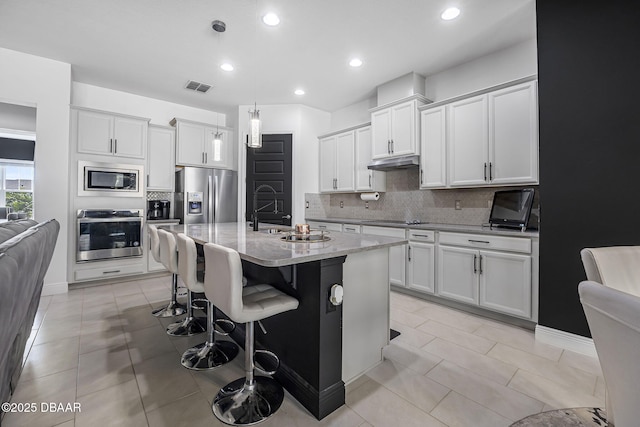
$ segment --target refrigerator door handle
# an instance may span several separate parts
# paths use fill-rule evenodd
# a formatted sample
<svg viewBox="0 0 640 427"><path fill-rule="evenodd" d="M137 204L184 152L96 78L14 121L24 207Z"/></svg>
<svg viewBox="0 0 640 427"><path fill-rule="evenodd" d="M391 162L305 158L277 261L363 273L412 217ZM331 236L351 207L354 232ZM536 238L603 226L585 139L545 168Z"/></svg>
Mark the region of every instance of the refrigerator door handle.
<svg viewBox="0 0 640 427"><path fill-rule="evenodd" d="M219 217L219 206L220 202L219 197L220 192L219 191L219 177L217 174L213 176L214 182L214 194L212 200L213 198L213 209L214 221L217 222Z"/></svg>
<svg viewBox="0 0 640 427"><path fill-rule="evenodd" d="M214 189L212 181L212 175L208 175L207 191L208 215L207 222L209 223L214 223L213 200L214 195L213 193Z"/></svg>

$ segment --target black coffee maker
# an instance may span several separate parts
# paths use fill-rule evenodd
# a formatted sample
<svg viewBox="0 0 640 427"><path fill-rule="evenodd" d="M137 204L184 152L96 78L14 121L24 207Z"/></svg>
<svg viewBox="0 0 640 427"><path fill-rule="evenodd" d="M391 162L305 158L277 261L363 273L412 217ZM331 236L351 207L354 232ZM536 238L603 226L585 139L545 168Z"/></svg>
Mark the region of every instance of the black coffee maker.
<svg viewBox="0 0 640 427"><path fill-rule="evenodd" d="M148 200L147 215L147 219L152 220L169 219L170 211L170 202L167 200Z"/></svg>

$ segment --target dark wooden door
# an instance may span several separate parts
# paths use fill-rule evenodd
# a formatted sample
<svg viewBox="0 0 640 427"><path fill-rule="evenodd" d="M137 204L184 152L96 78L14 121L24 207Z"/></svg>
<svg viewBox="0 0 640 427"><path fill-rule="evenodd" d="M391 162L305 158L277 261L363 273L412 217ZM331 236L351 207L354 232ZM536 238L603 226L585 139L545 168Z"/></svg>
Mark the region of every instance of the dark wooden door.
<svg viewBox="0 0 640 427"><path fill-rule="evenodd" d="M276 191L275 195L269 188L262 188L258 194L258 217L260 222L276 224L291 225L292 199L292 134L263 134L262 138L263 144L260 149L247 148L246 181L246 221L251 221L254 208L253 203L255 189L264 184L270 185ZM278 213L274 215L273 203L277 199Z"/></svg>

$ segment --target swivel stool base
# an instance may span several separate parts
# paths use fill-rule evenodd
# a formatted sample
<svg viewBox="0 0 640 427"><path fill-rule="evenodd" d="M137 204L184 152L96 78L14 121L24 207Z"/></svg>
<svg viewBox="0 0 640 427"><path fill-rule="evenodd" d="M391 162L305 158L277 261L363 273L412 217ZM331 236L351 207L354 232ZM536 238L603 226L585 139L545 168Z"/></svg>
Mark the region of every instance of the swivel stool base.
<svg viewBox="0 0 640 427"><path fill-rule="evenodd" d="M212 405L212 409L216 417L227 424L236 425L252 425L263 421L276 412L283 402L284 396L284 390L278 382L269 377L255 376L252 383L242 378L237 379L221 389L216 396Z"/></svg>
<svg viewBox="0 0 640 427"><path fill-rule="evenodd" d="M185 351L182 356L181 363L184 367L194 370L208 370L216 368L229 362L235 358L239 351L238 346L234 343L227 341L216 340L215 342L204 342Z"/></svg>

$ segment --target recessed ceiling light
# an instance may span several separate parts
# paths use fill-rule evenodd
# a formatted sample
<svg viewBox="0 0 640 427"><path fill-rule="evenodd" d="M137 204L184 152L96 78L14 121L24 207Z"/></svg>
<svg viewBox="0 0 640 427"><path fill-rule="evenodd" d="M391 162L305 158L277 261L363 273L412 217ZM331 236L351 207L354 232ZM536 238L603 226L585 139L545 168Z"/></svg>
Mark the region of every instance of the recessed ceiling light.
<svg viewBox="0 0 640 427"><path fill-rule="evenodd" d="M349 65L352 67L359 67L364 63L358 58L354 58L350 60Z"/></svg>
<svg viewBox="0 0 640 427"><path fill-rule="evenodd" d="M452 20L456 18L460 15L460 9L456 7L451 7L446 9L446 10L442 12L441 17L444 20Z"/></svg>
<svg viewBox="0 0 640 427"><path fill-rule="evenodd" d="M274 13L269 13L265 14L262 19L265 24L269 26L277 26L280 22L280 20L278 16Z"/></svg>
<svg viewBox="0 0 640 427"><path fill-rule="evenodd" d="M229 63L223 63L220 67L222 70L227 71L233 71L234 69L233 65Z"/></svg>
<svg viewBox="0 0 640 427"><path fill-rule="evenodd" d="M302 89L296 89L294 92L295 95L299 95L300 96L305 94L305 91Z"/></svg>

